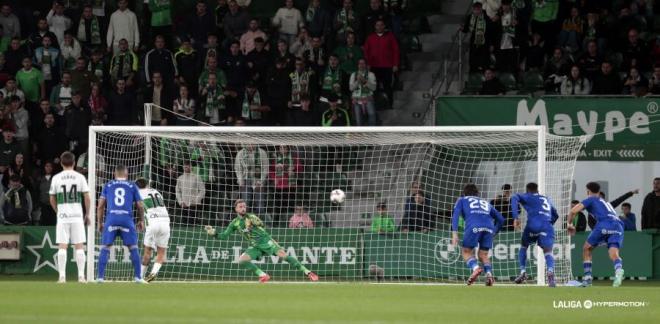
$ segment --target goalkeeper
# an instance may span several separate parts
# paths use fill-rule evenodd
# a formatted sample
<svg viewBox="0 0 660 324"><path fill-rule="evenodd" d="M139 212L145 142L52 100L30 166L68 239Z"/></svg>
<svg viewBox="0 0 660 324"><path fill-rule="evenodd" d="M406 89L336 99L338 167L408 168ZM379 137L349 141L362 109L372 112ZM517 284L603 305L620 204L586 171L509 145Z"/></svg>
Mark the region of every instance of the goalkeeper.
<svg viewBox="0 0 660 324"><path fill-rule="evenodd" d="M293 256L288 256L285 250L276 242L271 237L269 233L265 230L262 221L255 214L247 213L247 205L244 200L238 199L235 204L235 210L238 215L231 222L223 232L217 233L215 228L209 225L204 226L207 234L223 240L228 238L234 231L239 231L244 239L248 241L250 246L239 258L239 264L255 273L259 278L259 282L264 283L270 280L270 276L253 263L252 260L256 260L263 256L276 255L303 272L311 281L318 281L318 276L309 270L303 265Z"/></svg>

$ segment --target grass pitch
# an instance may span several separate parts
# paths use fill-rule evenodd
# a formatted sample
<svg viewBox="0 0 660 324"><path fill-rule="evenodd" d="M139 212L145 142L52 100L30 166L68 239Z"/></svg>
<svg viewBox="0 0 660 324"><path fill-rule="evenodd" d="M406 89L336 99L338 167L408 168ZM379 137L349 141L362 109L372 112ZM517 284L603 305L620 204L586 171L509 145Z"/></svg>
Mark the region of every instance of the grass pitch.
<svg viewBox="0 0 660 324"><path fill-rule="evenodd" d="M521 323L654 323L660 318L660 282L637 282L625 281L623 287L616 289L602 284L589 288L555 288L504 286L486 287L479 285L471 287L452 285L344 284L250 284L154 283L146 286L131 283L79 284L73 281L60 286L52 281L29 281L6 277L0 279L0 290L3 294L0 312L0 323L273 323ZM644 302L643 307L611 307L597 306L595 302L630 302ZM579 302L581 308L557 308L557 306L575 304ZM592 300L592 309L585 309L585 300Z"/></svg>

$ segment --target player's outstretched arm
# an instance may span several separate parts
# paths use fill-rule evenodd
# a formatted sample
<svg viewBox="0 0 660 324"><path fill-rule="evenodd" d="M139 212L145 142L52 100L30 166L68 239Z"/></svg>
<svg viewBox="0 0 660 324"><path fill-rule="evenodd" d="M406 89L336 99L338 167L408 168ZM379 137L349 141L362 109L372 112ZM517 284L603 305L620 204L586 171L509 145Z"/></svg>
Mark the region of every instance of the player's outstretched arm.
<svg viewBox="0 0 660 324"><path fill-rule="evenodd" d="M223 240L227 239L229 236L235 232L237 228L234 222L233 222L229 224L229 225L225 230L221 232L217 232L217 231L213 226L209 225L204 226L204 228L208 235Z"/></svg>

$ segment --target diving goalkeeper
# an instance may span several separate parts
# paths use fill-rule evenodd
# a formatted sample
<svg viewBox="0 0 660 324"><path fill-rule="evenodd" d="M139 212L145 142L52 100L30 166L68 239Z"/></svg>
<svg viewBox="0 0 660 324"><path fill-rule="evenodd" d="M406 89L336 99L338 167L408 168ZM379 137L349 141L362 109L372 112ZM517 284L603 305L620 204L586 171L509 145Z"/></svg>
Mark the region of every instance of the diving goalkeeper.
<svg viewBox="0 0 660 324"><path fill-rule="evenodd" d="M285 250L275 241L271 237L269 233L265 230L262 221L255 214L247 213L247 205L244 200L238 199L235 204L235 210L237 215L223 232L217 233L215 228L209 225L204 226L207 234L223 240L228 238L234 231L239 231L244 239L248 241L250 246L239 258L239 264L255 273L259 278L259 282L264 283L270 280L270 276L251 261L256 260L263 256L267 256L276 255L303 272L311 281L318 281L318 276L303 265L293 256L288 256Z"/></svg>

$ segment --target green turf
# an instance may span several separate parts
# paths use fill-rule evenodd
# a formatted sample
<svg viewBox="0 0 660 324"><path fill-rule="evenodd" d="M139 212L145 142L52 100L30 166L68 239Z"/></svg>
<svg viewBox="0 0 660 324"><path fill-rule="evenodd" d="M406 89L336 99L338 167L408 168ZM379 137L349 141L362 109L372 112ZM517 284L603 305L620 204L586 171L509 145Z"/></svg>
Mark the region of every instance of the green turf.
<svg viewBox="0 0 660 324"><path fill-rule="evenodd" d="M163 284L137 285L132 283L80 284L73 282L62 285L49 281L30 281L0 280L0 290L3 294L0 312L0 323L185 323L351 323L456 323L469 322L522 324L539 322L558 323L653 323L660 317L660 290L657 282L624 282L624 286L618 289L600 285L589 288L551 288L505 286L487 287L369 284ZM647 306L640 308L555 309L552 302L573 300L583 302L588 299L595 301L645 301Z"/></svg>

